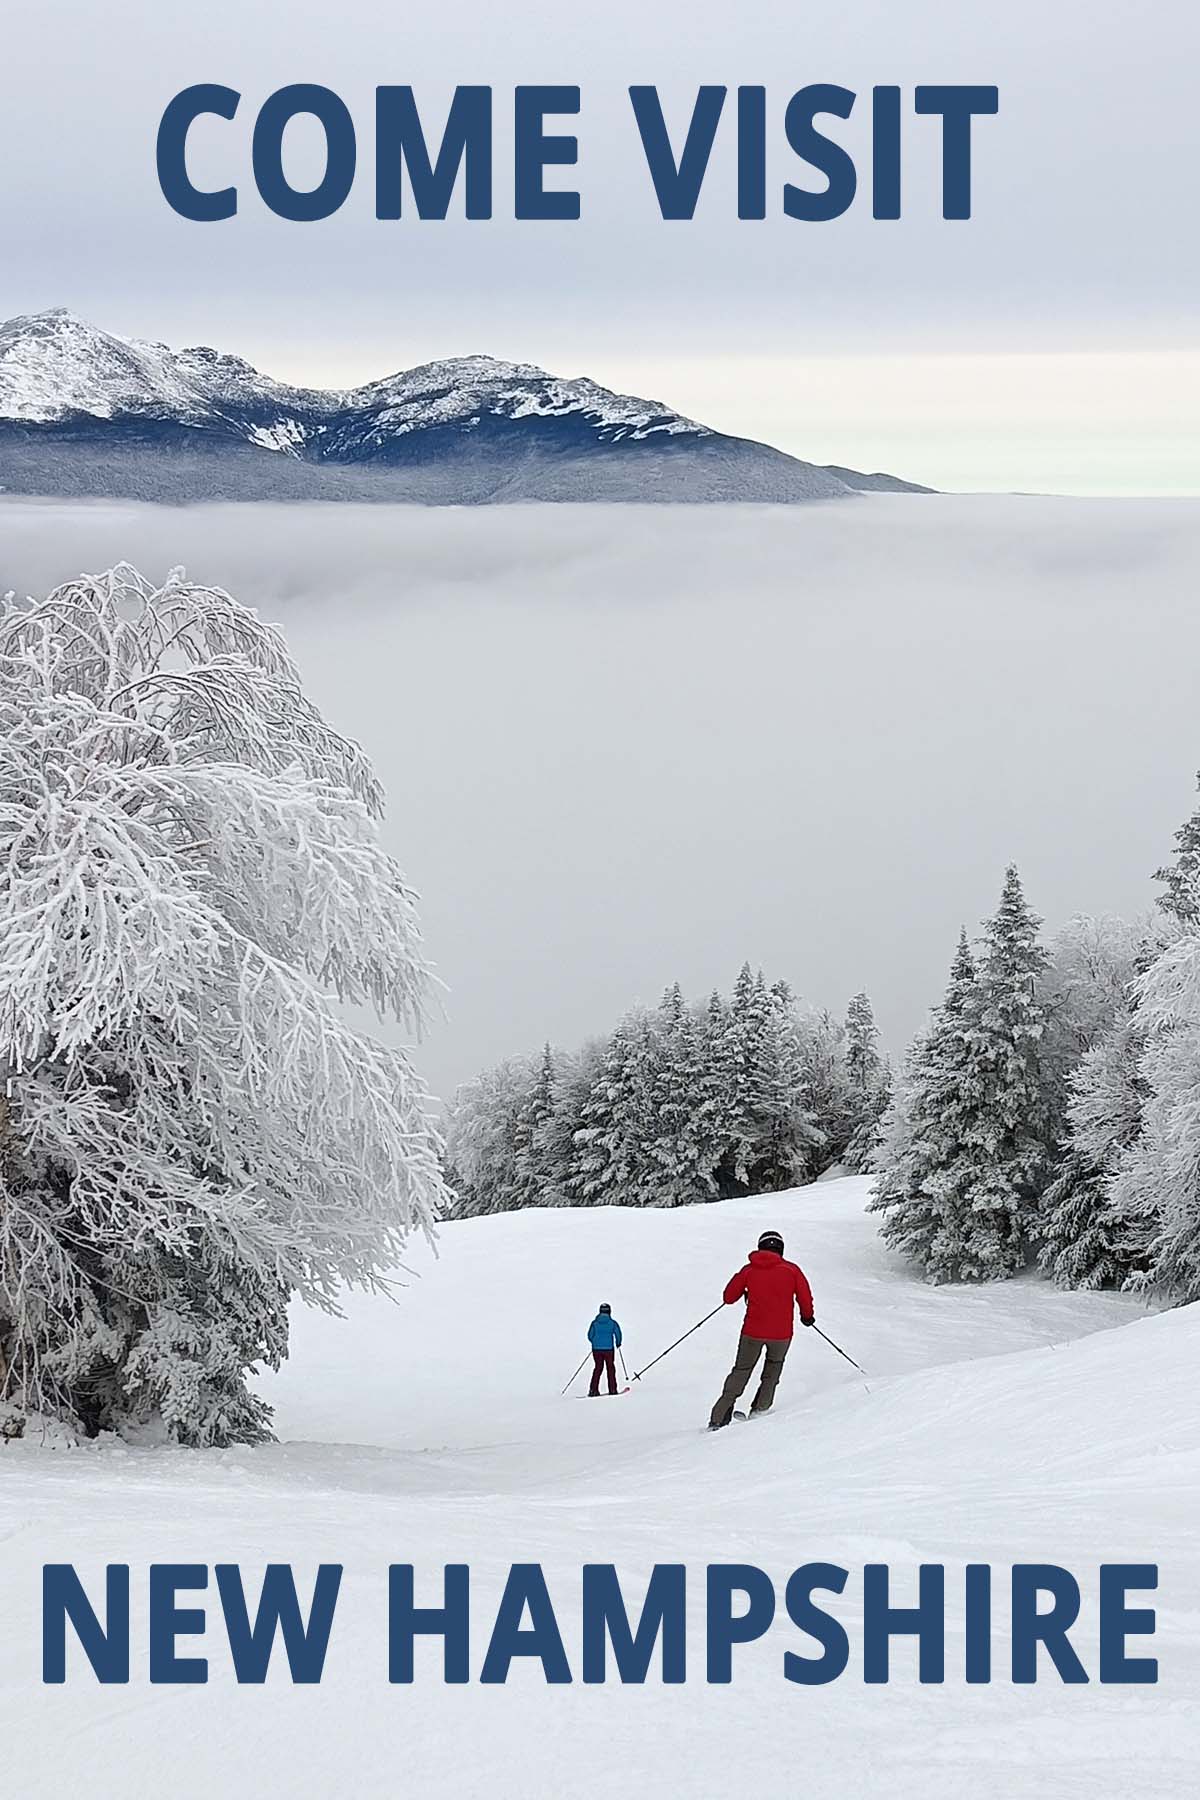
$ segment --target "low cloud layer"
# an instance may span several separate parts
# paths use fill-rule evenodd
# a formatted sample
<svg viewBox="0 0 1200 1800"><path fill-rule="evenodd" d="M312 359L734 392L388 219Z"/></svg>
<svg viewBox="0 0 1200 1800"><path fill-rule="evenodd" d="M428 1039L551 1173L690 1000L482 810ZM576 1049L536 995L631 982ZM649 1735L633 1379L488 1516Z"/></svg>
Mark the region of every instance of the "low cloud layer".
<svg viewBox="0 0 1200 1800"><path fill-rule="evenodd" d="M899 1049L940 991L958 928L992 910L1006 861L1019 862L1032 901L1054 927L1075 910L1144 911L1174 830L1191 809L1200 747L1193 678L1199 649L1200 503L938 498L865 500L797 509L164 509L0 501L0 587L31 591L125 557L158 578L173 564L228 587L283 623L311 690L335 722L359 736L377 761L390 794L389 841L420 891L429 948L450 988L446 1011L420 1058L434 1091L445 1094L483 1063L550 1038L571 1045L677 978L695 995L729 982L746 956L836 1011L863 985L873 994L890 1047Z"/></svg>

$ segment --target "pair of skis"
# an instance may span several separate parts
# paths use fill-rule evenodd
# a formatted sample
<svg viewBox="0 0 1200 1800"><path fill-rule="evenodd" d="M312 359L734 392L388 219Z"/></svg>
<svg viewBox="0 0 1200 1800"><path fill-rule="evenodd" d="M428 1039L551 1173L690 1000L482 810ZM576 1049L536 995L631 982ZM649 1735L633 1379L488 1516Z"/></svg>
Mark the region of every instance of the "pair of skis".
<svg viewBox="0 0 1200 1800"><path fill-rule="evenodd" d="M560 1396L566 1394L586 1365L590 1351L585 1355L568 1381L560 1392ZM631 1385L621 1346L618 1344L615 1349L620 1357L622 1373L627 1384L616 1392L623 1393L629 1392ZM578 1397L600 1397L599 1392L594 1396L589 1393ZM616 1397L610 1389L607 1397Z"/></svg>

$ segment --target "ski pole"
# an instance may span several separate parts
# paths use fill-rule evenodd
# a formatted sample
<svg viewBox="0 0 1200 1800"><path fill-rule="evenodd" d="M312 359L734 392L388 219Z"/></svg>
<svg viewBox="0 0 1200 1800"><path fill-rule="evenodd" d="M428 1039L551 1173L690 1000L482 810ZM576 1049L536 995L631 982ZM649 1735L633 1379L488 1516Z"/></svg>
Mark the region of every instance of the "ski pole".
<svg viewBox="0 0 1200 1800"><path fill-rule="evenodd" d="M567 1383L561 1391L560 1389L560 1395L565 1394L584 1367L587 1361L588 1351L584 1356L580 1363Z"/></svg>
<svg viewBox="0 0 1200 1800"><path fill-rule="evenodd" d="M631 1380L636 1381L659 1361L661 1360L696 1330L723 1309L724 1302L722 1302L677 1339L641 1370L634 1373Z"/></svg>
<svg viewBox="0 0 1200 1800"><path fill-rule="evenodd" d="M629 1375L623 1354L623 1350L619 1344L617 1348L621 1363L623 1378L629 1384Z"/></svg>
<svg viewBox="0 0 1200 1800"><path fill-rule="evenodd" d="M818 1327L814 1323L813 1328L821 1338L841 1356L850 1363L861 1374L866 1375L866 1371Z"/></svg>

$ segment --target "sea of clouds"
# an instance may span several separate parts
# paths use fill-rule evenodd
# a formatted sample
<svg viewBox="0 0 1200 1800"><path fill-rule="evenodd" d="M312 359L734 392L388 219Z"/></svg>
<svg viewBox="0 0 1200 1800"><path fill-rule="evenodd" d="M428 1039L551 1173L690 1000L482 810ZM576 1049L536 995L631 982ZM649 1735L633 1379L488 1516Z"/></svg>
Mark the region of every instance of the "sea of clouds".
<svg viewBox="0 0 1200 1800"><path fill-rule="evenodd" d="M173 565L226 587L283 625L315 699L374 756L389 792L388 840L420 894L429 951L447 985L446 1012L419 1053L423 1073L442 1096L486 1062L551 1039L571 1046L677 978L691 995L729 984L745 957L837 1012L861 986L872 993L889 1048L898 1052L940 993L957 933L993 909L1006 861L1019 863L1032 902L1054 928L1075 910L1141 913L1153 903L1152 874L1192 806L1200 748L1195 673L1200 655L1200 501L883 497L799 507L206 507L183 509L0 499L0 588L28 593L125 558L158 579Z"/></svg>

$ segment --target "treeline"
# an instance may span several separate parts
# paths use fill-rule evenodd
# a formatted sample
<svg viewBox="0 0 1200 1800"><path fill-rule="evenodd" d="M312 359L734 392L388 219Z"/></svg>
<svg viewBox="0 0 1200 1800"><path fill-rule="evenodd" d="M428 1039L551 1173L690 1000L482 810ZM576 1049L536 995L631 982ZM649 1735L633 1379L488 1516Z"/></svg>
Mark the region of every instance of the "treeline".
<svg viewBox="0 0 1200 1800"><path fill-rule="evenodd" d="M1117 921L1078 921L1051 957L1042 945L1015 870L1009 870L999 909L976 946L960 940L944 998L911 1048L887 1119L873 1206L882 1214L882 1235L935 1281L999 1278L1035 1264L1062 1286L1145 1289L1183 1302L1200 1298L1200 810L1177 834L1175 859L1157 874L1162 887L1156 916L1136 928Z"/></svg>
<svg viewBox="0 0 1200 1800"><path fill-rule="evenodd" d="M570 1056L546 1046L540 1054L505 1061L458 1090L446 1122L447 1178L461 1216L548 1205L608 1204L669 1207L782 1189L811 1181L836 1162L855 1170L869 1167L892 1088L869 1000L863 993L852 1001L844 1024L799 1005L785 982L770 984L746 964L728 998L715 991L704 1005L688 1004L678 984L668 989L657 1009L628 1012L611 1033Z"/></svg>
<svg viewBox="0 0 1200 1800"><path fill-rule="evenodd" d="M884 1238L933 1282L1000 1279L1034 1266L1067 1287L1126 1287L1184 1300L1200 1299L1200 809L1178 833L1155 913L1138 923L1079 915L1047 945L1014 867L1005 876L999 906L974 942L961 934L943 998L911 1046L894 1089L866 995L855 997L844 1025L798 1005L788 988L743 968L732 995L693 1007L674 986L656 1010L632 1012L605 1038L568 1057L551 1050L501 1064L459 1091L447 1121L447 1175L460 1213L486 1213L530 1205L603 1204L671 1206L802 1185L834 1165L878 1175L871 1202Z"/></svg>

